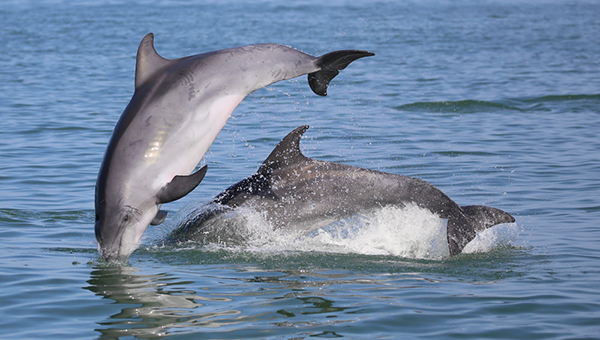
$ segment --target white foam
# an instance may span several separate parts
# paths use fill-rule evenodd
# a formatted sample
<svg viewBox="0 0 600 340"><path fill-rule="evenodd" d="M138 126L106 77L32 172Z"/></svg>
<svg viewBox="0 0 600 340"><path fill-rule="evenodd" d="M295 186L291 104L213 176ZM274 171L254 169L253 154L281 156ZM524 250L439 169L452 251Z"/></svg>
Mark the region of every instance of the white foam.
<svg viewBox="0 0 600 340"><path fill-rule="evenodd" d="M351 253L367 255L390 255L421 259L440 259L449 256L448 244L446 234L447 221L428 211L412 204L403 208L389 207L378 209L366 214L353 216L336 222L305 235L299 230L289 229L275 229L261 213L251 209L238 209L220 217L229 219L228 227L236 227L236 233L243 235L244 245L212 244L204 247L208 250L226 249L232 251L244 251L256 253L271 254L290 251L311 252ZM510 243L518 234L517 225L513 223L499 225L479 233L476 238L465 247L464 253L487 252L499 245Z"/></svg>
<svg viewBox="0 0 600 340"><path fill-rule="evenodd" d="M415 206L408 206L404 208L390 207L379 209L368 214L341 221L316 231L311 239L306 239L314 248L330 249L332 245L336 251L373 255L393 255L412 258L440 258L449 255L446 233L446 220L440 218L429 211Z"/></svg>
<svg viewBox="0 0 600 340"><path fill-rule="evenodd" d="M470 242L466 245L462 252L465 253L479 253L488 252L495 248L513 243L518 237L520 231L519 226L515 223L507 223L494 226L483 231L477 233L477 236Z"/></svg>

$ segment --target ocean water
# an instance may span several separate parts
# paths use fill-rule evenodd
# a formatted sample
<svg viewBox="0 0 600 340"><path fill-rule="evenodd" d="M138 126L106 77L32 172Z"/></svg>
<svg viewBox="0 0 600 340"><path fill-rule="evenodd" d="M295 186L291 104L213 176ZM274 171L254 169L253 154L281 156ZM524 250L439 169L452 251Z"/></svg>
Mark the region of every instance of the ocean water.
<svg viewBox="0 0 600 340"><path fill-rule="evenodd" d="M310 339L314 338L383 339L600 339L600 58L600 4L594 1L551 0L528 3L517 1L265 1L119 1L4 0L0 10L0 326L2 339ZM108 265L98 259L93 229L94 182L112 129L132 95L136 50L142 36L153 31L157 51L168 59L251 43L278 42L317 56L338 49L365 49L377 55L354 62L333 81L326 98L312 94L304 77L282 82L253 93L238 107L204 159L210 170L201 185L184 199L164 206L171 214L165 224L151 228L126 266ZM514 214L517 223L494 227L470 244L467 253L451 258L425 246L442 226L420 211L385 211L372 218L381 222L366 234L342 223L303 240L283 233L271 234L252 246L232 248L188 245L163 247L161 241L187 213L202 206L220 191L254 172L282 137L303 123L311 126L302 142L302 151L310 157L421 178L433 183L461 205L486 204Z"/></svg>

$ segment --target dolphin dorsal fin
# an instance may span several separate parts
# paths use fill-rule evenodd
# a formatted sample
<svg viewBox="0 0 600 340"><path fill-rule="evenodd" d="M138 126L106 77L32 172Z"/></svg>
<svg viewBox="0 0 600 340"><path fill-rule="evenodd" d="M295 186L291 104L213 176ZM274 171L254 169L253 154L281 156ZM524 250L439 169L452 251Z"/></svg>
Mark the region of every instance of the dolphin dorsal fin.
<svg viewBox="0 0 600 340"><path fill-rule="evenodd" d="M281 167L288 166L297 162L306 160L308 158L301 153L299 145L302 135L306 132L309 127L308 124L295 129L286 136L281 141L262 164L258 172L273 170Z"/></svg>
<svg viewBox="0 0 600 340"><path fill-rule="evenodd" d="M157 72L156 71L168 65L171 61L160 56L156 51L154 47L154 37L153 33L148 33L142 40L138 48L136 65L135 84L136 91L140 87Z"/></svg>

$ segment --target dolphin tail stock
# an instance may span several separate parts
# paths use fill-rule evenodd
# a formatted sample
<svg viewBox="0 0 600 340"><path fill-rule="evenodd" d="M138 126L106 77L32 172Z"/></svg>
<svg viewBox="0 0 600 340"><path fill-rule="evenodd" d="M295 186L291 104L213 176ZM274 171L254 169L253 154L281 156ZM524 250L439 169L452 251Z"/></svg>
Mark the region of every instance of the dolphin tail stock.
<svg viewBox="0 0 600 340"><path fill-rule="evenodd" d="M322 96L327 96L327 88L331 80L339 74L339 71L344 69L352 62L360 58L376 55L375 54L367 51L357 50L341 50L325 54L317 58L314 62L316 66L320 67L321 70L308 74L308 79L309 85L315 94Z"/></svg>
<svg viewBox="0 0 600 340"><path fill-rule="evenodd" d="M461 209L464 215L460 217L454 216L448 219L448 239L450 254L452 256L459 254L469 242L475 238L478 231L482 231L486 229L499 224L516 222L513 216L499 209L483 206L474 205L472 206L462 206Z"/></svg>

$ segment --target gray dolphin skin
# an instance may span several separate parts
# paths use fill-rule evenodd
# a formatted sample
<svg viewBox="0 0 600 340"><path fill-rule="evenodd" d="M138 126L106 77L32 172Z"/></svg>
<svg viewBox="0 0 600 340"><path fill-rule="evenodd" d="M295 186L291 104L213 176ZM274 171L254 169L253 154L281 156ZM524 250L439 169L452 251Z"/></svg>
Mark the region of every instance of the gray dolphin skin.
<svg viewBox="0 0 600 340"><path fill-rule="evenodd" d="M294 130L283 139L254 174L230 187L216 196L209 205L213 207L198 215L193 215L172 232L166 240L171 243L188 240L203 242L220 242L227 240L237 242L234 230L227 230L227 217L235 208L249 208L258 211L276 228L299 228L308 233L338 220L386 206L404 207L408 204L414 204L448 220L447 227L447 237L450 255L458 255L468 243L475 238L477 232L498 224L515 222L514 217L501 210L484 206L459 206L440 190L428 182L415 178L307 158L299 150L300 139L309 126L303 126Z"/></svg>
<svg viewBox="0 0 600 340"><path fill-rule="evenodd" d="M309 85L315 94L326 96L329 82L354 60L375 54L366 51L352 50L335 51L319 57L314 57L291 48L276 44L260 44L222 50L171 60L163 58L155 51L153 43L154 37L150 32L141 42L137 54L134 94L117 123L108 145L97 179L95 194L95 230L100 256L109 261L125 261L135 249L149 224L158 224L165 219L166 213L160 210L161 204L177 200L191 192L202 180L206 172L206 165L192 174L238 104L249 94L272 83L308 74Z"/></svg>

